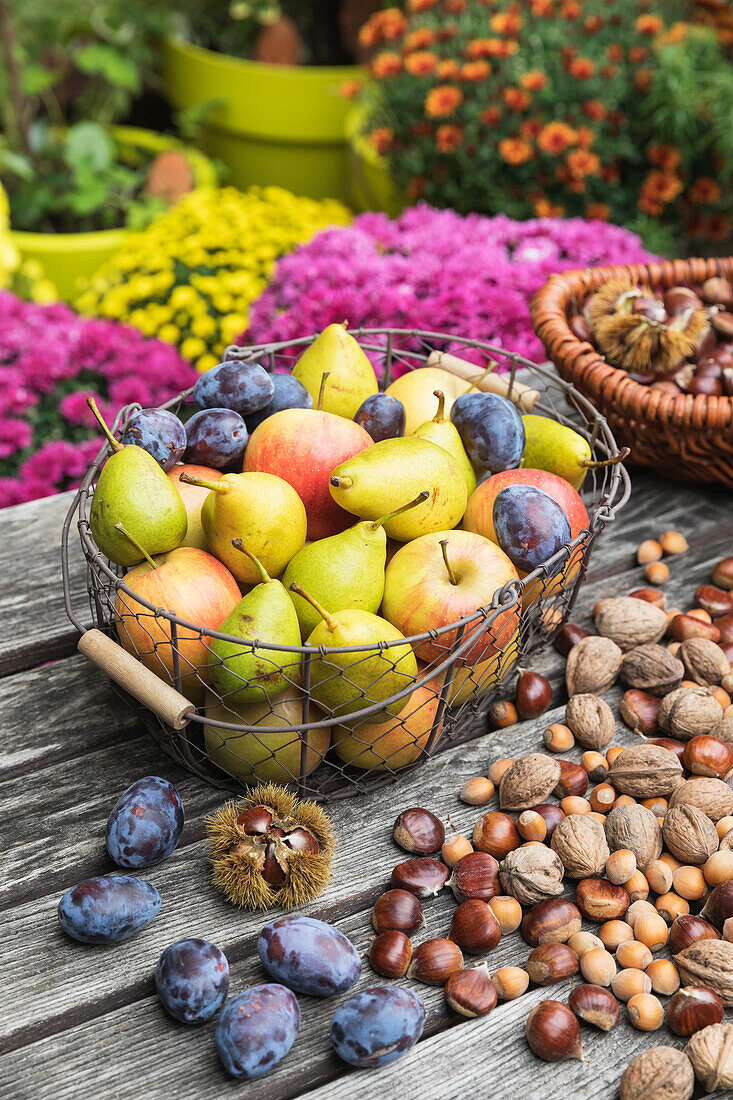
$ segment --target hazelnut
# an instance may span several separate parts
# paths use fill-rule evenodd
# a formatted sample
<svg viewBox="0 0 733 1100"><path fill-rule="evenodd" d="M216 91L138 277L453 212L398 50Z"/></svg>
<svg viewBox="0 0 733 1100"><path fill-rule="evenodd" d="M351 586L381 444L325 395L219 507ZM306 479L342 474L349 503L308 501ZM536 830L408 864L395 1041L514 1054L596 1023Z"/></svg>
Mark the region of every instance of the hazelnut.
<svg viewBox="0 0 733 1100"><path fill-rule="evenodd" d="M645 970L652 984L652 990L656 993L668 996L675 992L679 988L680 982L679 974L673 962L668 959L656 959L651 962Z"/></svg>
<svg viewBox="0 0 733 1100"><path fill-rule="evenodd" d="M451 888L458 903L471 899L486 901L499 893L499 866L495 858L487 853L475 851L461 858L453 868L448 884Z"/></svg>
<svg viewBox="0 0 733 1100"><path fill-rule="evenodd" d="M589 631L577 624L566 622L558 631L553 641L553 646L562 656L567 657L573 647L584 638L590 636Z"/></svg>
<svg viewBox="0 0 733 1100"><path fill-rule="evenodd" d="M522 757L509 767L502 777L499 786L499 802L502 810L520 810L533 808L536 804L544 801L553 791L560 779L561 771L559 762L543 753L531 753Z"/></svg>
<svg viewBox="0 0 733 1100"><path fill-rule="evenodd" d="M504 892L513 896L523 905L533 905L549 897L555 897L563 892L563 866L558 856L544 845L534 843L529 846L516 849L508 854L501 864L500 877Z"/></svg>
<svg viewBox="0 0 733 1100"><path fill-rule="evenodd" d="M702 870L706 881L709 886L714 887L733 879L733 851L729 849L719 851L712 854L703 866Z"/></svg>
<svg viewBox="0 0 733 1100"><path fill-rule="evenodd" d="M679 915L685 915L689 913L689 902L673 891L659 895L656 900L655 905L657 912L665 921L669 926Z"/></svg>
<svg viewBox="0 0 733 1100"><path fill-rule="evenodd" d="M385 977L394 978L402 977L406 973L412 954L412 944L408 937L398 930L388 930L378 935L372 942L369 948L368 955L371 966L379 974Z"/></svg>
<svg viewBox="0 0 733 1100"><path fill-rule="evenodd" d="M693 943L701 939L720 939L720 934L714 926L700 916L684 914L677 917L672 923L669 933L669 945L671 953L675 955Z"/></svg>
<svg viewBox="0 0 733 1100"><path fill-rule="evenodd" d="M493 703L489 708L487 714L488 720L493 727L498 728L505 728L517 723L519 719L518 712L513 702L504 700ZM496 784L497 780L492 777L493 780Z"/></svg>
<svg viewBox="0 0 733 1100"><path fill-rule="evenodd" d="M597 948L605 949L602 942L598 936L592 933L585 931L579 931L570 936L568 940L568 944L580 957L588 951Z"/></svg>
<svg viewBox="0 0 733 1100"><path fill-rule="evenodd" d="M637 560L638 564L642 565L658 561L663 557L663 548L659 542L651 539L646 539L640 544L637 550Z"/></svg>
<svg viewBox="0 0 733 1100"><path fill-rule="evenodd" d="M601 783L606 778L608 771L608 764L606 758L598 751L590 750L583 753L581 757L580 764L588 776L590 782L597 783Z"/></svg>
<svg viewBox="0 0 733 1100"><path fill-rule="evenodd" d="M515 898L507 895L497 895L489 900L489 905L500 927L502 935L515 931L521 924L523 917L521 905Z"/></svg>
<svg viewBox="0 0 733 1100"><path fill-rule="evenodd" d="M420 855L429 855L439 851L445 839L445 829L443 824L435 814L423 808L412 808L402 812L396 820L393 829L393 835L396 843L406 851Z"/></svg>
<svg viewBox="0 0 733 1100"><path fill-rule="evenodd" d="M733 747L710 735L702 735L694 736L685 746L683 760L684 767L694 775L722 778L733 766Z"/></svg>
<svg viewBox="0 0 733 1100"><path fill-rule="evenodd" d="M567 658L565 673L567 691L570 696L587 693L597 695L603 694L614 684L622 662L622 652L618 645L610 638L594 635L590 635L573 646Z"/></svg>
<svg viewBox="0 0 733 1100"><path fill-rule="evenodd" d="M445 998L448 1005L455 1011L466 1017L473 1018L487 1015L497 1004L497 992L485 964L472 969L462 969L451 974L445 986Z"/></svg>
<svg viewBox="0 0 733 1100"><path fill-rule="evenodd" d="M645 970L653 961L652 953L646 945L634 939L629 939L619 944L616 953L616 961L624 969L630 969Z"/></svg>
<svg viewBox="0 0 733 1100"><path fill-rule="evenodd" d="M599 930L599 936L607 950L614 953L621 944L634 938L633 930L627 922L617 919L613 919L602 924Z"/></svg>
<svg viewBox="0 0 733 1100"><path fill-rule="evenodd" d="M586 799L575 795L569 795L562 799L560 805L565 816L578 815L588 815L592 812L590 804Z"/></svg>
<svg viewBox="0 0 733 1100"><path fill-rule="evenodd" d="M644 899L640 899L631 903L625 915L626 922L634 929L636 920L643 914L652 915L656 917L658 915L653 904Z"/></svg>
<svg viewBox="0 0 733 1100"><path fill-rule="evenodd" d="M461 789L459 796L462 801L470 805L480 805L484 804L490 800L494 793L494 784L489 778L477 776L466 781Z"/></svg>
<svg viewBox="0 0 733 1100"><path fill-rule="evenodd" d="M662 585L668 582L670 575L670 571L668 566L662 562L651 562L646 567L644 571L645 578L650 584L655 586Z"/></svg>
<svg viewBox="0 0 733 1100"><path fill-rule="evenodd" d="M498 811L494 811L482 816L476 824L473 831L473 844L478 851L486 852L498 859L502 859L521 844L521 838L514 819L507 814Z"/></svg>
<svg viewBox="0 0 733 1100"><path fill-rule="evenodd" d="M616 973L616 964L611 953L603 947L597 947L584 952L580 958L580 968L584 978L589 982L599 986L609 986Z"/></svg>
<svg viewBox="0 0 733 1100"><path fill-rule="evenodd" d="M409 936L425 924L420 900L411 893L402 889L393 889L387 891L378 898L372 910L372 924L378 935L385 931L400 931Z"/></svg>
<svg viewBox="0 0 733 1100"><path fill-rule="evenodd" d="M391 880L391 886L397 889L406 890L420 898L436 896L447 883L449 876L449 869L443 862L433 859L420 859L406 861L397 865L392 871Z"/></svg>
<svg viewBox="0 0 733 1100"><path fill-rule="evenodd" d="M533 1008L526 1021L525 1034L528 1045L535 1055L546 1061L557 1062L573 1059L582 1060L582 1051L580 1030L577 1017L564 1003L554 1000L544 1000Z"/></svg>
<svg viewBox="0 0 733 1100"><path fill-rule="evenodd" d="M605 816L612 808L616 799L616 792L610 784L598 784L590 793L589 800L592 810Z"/></svg>
<svg viewBox="0 0 733 1100"><path fill-rule="evenodd" d="M712 575L712 580L715 585L725 590L729 591L733 590L733 557L728 557L718 562L714 568Z"/></svg>
<svg viewBox="0 0 733 1100"><path fill-rule="evenodd" d="M501 928L494 914L487 903L478 899L469 899L459 904L454 912L448 937L469 954L480 954L491 951L499 943L501 936Z"/></svg>
<svg viewBox="0 0 733 1100"><path fill-rule="evenodd" d="M666 922L658 912L648 913L644 912L640 914L634 922L633 927L635 938L645 944L653 953L666 945L668 938L668 927Z"/></svg>
<svg viewBox="0 0 733 1100"><path fill-rule="evenodd" d="M708 1093L733 1089L733 1024L722 1023L712 1025L697 1032L691 1037L686 1047L686 1053L694 1068L694 1072Z"/></svg>
<svg viewBox="0 0 733 1100"><path fill-rule="evenodd" d="M618 849L609 855L605 867L605 875L612 883L624 885L636 871L636 855L629 849Z"/></svg>
<svg viewBox="0 0 733 1100"><path fill-rule="evenodd" d="M517 821L517 829L524 840L542 842L546 839L547 828L543 817L534 810L527 810L522 812Z"/></svg>
<svg viewBox="0 0 733 1100"><path fill-rule="evenodd" d="M463 968L463 958L460 948L452 941L448 939L435 938L423 942L414 949L407 971L407 976L428 985L445 985L450 976Z"/></svg>
<svg viewBox="0 0 733 1100"><path fill-rule="evenodd" d="M684 1052L670 1046L658 1046L644 1051L629 1064L622 1077L619 1089L620 1100L688 1100L692 1095L694 1087L694 1074L691 1062Z"/></svg>
<svg viewBox="0 0 733 1100"><path fill-rule="evenodd" d="M640 804L651 811L656 817L664 819L668 808L668 804L666 799L657 796L652 798L642 800Z"/></svg>
<svg viewBox="0 0 733 1100"><path fill-rule="evenodd" d="M492 976L492 980L500 1000L505 1001L514 1000L525 993L529 984L529 976L524 969L513 966L499 968Z"/></svg>
<svg viewBox="0 0 733 1100"><path fill-rule="evenodd" d="M627 1012L630 1023L639 1030L646 1031L657 1030L662 1024L664 1020L664 1009L657 997L650 993L638 993L627 1002Z"/></svg>
<svg viewBox="0 0 733 1100"><path fill-rule="evenodd" d="M685 986L674 993L667 1006L667 1024L674 1033L680 1036L688 1037L708 1026L721 1023L724 1016L724 1006L719 996L711 990L700 986Z"/></svg>
<svg viewBox="0 0 733 1100"><path fill-rule="evenodd" d="M646 900L649 894L650 890L649 884L645 876L638 868L627 882L623 884L629 895L632 903L638 900Z"/></svg>
<svg viewBox="0 0 733 1100"><path fill-rule="evenodd" d="M665 531L660 537L659 542L664 553L668 555L676 555L686 552L689 548L687 541L682 533L675 531Z"/></svg>
<svg viewBox="0 0 733 1100"><path fill-rule="evenodd" d="M651 993L651 980L643 970L628 968L620 971L615 975L611 983L614 994L620 1000L626 1002L632 997L640 993Z"/></svg>
<svg viewBox="0 0 733 1100"><path fill-rule="evenodd" d="M547 727L543 732L543 742L548 751L555 752L569 751L575 744L575 739L571 731L567 726L560 724L554 724Z"/></svg>
<svg viewBox="0 0 733 1100"><path fill-rule="evenodd" d="M538 946L531 953L525 967L531 981L538 985L549 985L566 979L577 973L579 966L579 958L575 952L564 943L546 943Z"/></svg>
<svg viewBox="0 0 733 1100"><path fill-rule="evenodd" d="M594 877L589 877L581 880L576 888L575 901L581 911L589 920L599 922L623 917L630 904L629 896L622 886L612 884L605 879Z"/></svg>
<svg viewBox="0 0 733 1100"><path fill-rule="evenodd" d="M646 867L645 874L650 887L656 894L663 894L667 892L671 889L673 880L673 872L668 863L658 858Z"/></svg>
<svg viewBox="0 0 733 1100"><path fill-rule="evenodd" d="M619 1022L620 1010L618 1002L611 992L607 989L595 984L584 984L572 988L568 1001L569 1006L576 1015L585 1022L604 1031L610 1030Z"/></svg>
<svg viewBox="0 0 733 1100"><path fill-rule="evenodd" d="M614 761L623 753L625 747L619 746L613 746L606 751L606 758L609 769L613 765Z"/></svg>
<svg viewBox="0 0 733 1100"><path fill-rule="evenodd" d="M681 897L687 901L696 901L703 897L707 889L707 885L702 870L696 866L683 866L673 873L673 890Z"/></svg>
<svg viewBox="0 0 733 1100"><path fill-rule="evenodd" d="M459 834L454 834L447 838L442 846L441 851L442 860L451 870L461 858L473 851L473 847L467 838Z"/></svg>
<svg viewBox="0 0 733 1100"><path fill-rule="evenodd" d="M726 817L719 819L716 825L716 830L721 841L724 839L727 834L733 830L733 816L726 816Z"/></svg>

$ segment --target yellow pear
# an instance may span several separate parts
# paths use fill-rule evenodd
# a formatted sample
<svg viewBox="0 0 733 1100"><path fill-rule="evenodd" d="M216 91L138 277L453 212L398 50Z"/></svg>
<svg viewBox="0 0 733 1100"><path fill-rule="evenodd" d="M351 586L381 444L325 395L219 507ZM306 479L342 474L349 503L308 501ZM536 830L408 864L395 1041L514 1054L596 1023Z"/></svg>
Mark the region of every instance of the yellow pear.
<svg viewBox="0 0 733 1100"><path fill-rule="evenodd" d="M371 363L356 340L347 332L345 324L332 324L326 327L299 358L293 371L293 377L301 383L311 396L315 406L323 411L352 420L365 399L378 391L378 383ZM322 386L324 373L329 377Z"/></svg>

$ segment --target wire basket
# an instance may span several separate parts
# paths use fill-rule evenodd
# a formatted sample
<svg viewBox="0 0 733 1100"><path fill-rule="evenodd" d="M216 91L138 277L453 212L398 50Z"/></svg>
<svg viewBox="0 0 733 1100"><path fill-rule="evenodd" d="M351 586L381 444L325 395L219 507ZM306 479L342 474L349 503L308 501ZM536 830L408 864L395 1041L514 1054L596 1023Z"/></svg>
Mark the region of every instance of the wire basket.
<svg viewBox="0 0 733 1100"><path fill-rule="evenodd" d="M516 404L573 427L589 441L595 466L588 471L583 490L589 524L542 566L499 587L487 604L447 625L405 638L340 647L281 646L262 639L246 640L204 628L145 600L121 579L124 571L101 555L88 524L92 486L110 450L105 444L86 474L65 520L62 547L64 595L68 616L81 632L86 630L72 608L68 561L70 531L75 519L86 563L89 601L95 629L84 634L79 648L107 671L120 695L134 708L161 748L179 763L214 786L237 792L257 780L296 784L300 795L323 801L371 791L398 778L456 742L473 739L484 732L483 714L519 665L553 639L573 607L595 540L628 499L630 488L621 453L605 420L579 392L551 371L482 341L414 330L366 329L351 331L373 363L384 388L396 374L437 364L481 381L482 388L503 389ZM226 359L257 360L273 371L288 371L315 335L284 343L227 349ZM258 659L258 679L243 677L232 664L243 655ZM162 406L185 416L190 389ZM118 433L140 405L129 405L117 415L112 430ZM223 659L211 650L233 642ZM226 690L222 690L222 667L227 666Z"/></svg>

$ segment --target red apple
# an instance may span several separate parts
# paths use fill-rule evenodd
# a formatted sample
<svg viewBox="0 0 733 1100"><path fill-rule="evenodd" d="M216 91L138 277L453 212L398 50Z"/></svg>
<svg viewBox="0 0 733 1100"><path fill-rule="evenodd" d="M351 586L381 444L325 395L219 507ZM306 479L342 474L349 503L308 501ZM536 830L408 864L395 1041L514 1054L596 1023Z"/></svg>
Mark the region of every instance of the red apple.
<svg viewBox="0 0 733 1100"><path fill-rule="evenodd" d="M464 530L478 533L496 543L493 521L493 507L496 496L507 486L518 484L531 485L545 492L561 506L568 519L573 539L589 525L588 513L578 492L563 477L544 470L519 468L497 473L480 483L469 499L463 521Z"/></svg>
<svg viewBox="0 0 733 1100"><path fill-rule="evenodd" d="M296 490L306 508L308 540L315 540L330 536L344 530L354 522L354 517L335 503L329 491L329 477L336 466L372 445L373 440L360 425L334 414L312 409L285 409L270 416L254 430L245 452L244 470L272 473L286 480Z"/></svg>
<svg viewBox="0 0 733 1100"><path fill-rule="evenodd" d="M202 528L200 514L202 504L211 490L202 487L185 483L180 481L181 474L185 473L193 477L210 481L215 481L222 477L221 471L199 465L189 464L180 464L175 466L168 472L168 476L176 487L183 501L186 510L188 521L187 533L181 545L198 548L207 551L208 547Z"/></svg>
<svg viewBox="0 0 733 1100"><path fill-rule="evenodd" d="M386 571L385 588L381 614L408 637L444 627L479 609L490 605L495 591L509 581L518 579L517 571L505 553L491 541L478 534L459 530L450 530L421 536L404 545L392 558ZM474 639L459 661L461 667L487 661L504 647L514 635L519 625L519 606L515 605L499 614L488 628L482 619L467 625L462 642L472 635ZM416 656L426 662L446 659L458 633L454 630L441 635L433 642L425 642L415 648Z"/></svg>
<svg viewBox="0 0 733 1100"><path fill-rule="evenodd" d="M155 607L173 611L180 618L214 631L241 600L241 593L235 578L223 564L205 551L192 547L180 547L152 559L156 567L144 560L124 576L125 584ZM163 680L174 682L173 653L170 621L155 615L133 598L118 590L115 605L119 640L123 647L137 657ZM206 665L211 661L211 652L197 631L179 626L177 632L181 676L184 693L195 702L203 701Z"/></svg>

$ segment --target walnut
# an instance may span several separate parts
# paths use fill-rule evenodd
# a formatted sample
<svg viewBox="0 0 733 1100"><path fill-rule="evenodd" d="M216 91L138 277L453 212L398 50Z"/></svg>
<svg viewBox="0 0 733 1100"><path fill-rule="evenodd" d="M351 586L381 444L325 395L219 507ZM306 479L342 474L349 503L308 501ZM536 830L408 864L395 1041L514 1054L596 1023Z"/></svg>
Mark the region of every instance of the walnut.
<svg viewBox="0 0 733 1100"><path fill-rule="evenodd" d="M677 688L663 698L657 718L659 728L676 738L685 740L707 732L723 717L723 709L720 703L712 696L707 688L683 686Z"/></svg>
<svg viewBox="0 0 733 1100"><path fill-rule="evenodd" d="M733 943L723 940L710 939L697 941L675 955L675 960L683 985L696 985L703 986L716 992L726 1007L733 1007Z"/></svg>
<svg viewBox="0 0 733 1100"><path fill-rule="evenodd" d="M613 712L607 703L594 694L584 693L571 696L566 706L565 721L579 744L586 748L600 750L610 743L615 733L615 722Z"/></svg>
<svg viewBox="0 0 733 1100"><path fill-rule="evenodd" d="M692 1063L685 1053L675 1048L667 1046L659 1046L644 1051L631 1062L623 1074L619 1087L620 1100L689 1100L694 1090L695 1076Z"/></svg>
<svg viewBox="0 0 733 1100"><path fill-rule="evenodd" d="M563 893L563 865L559 857L544 844L533 844L526 847L522 846L510 852L500 865L500 879L503 890L524 905L533 905L549 897L555 897Z"/></svg>
<svg viewBox="0 0 733 1100"><path fill-rule="evenodd" d="M561 776L561 769L558 761L542 753L532 753L519 758L504 774L500 782L499 793L500 806L502 810L521 810L531 808L545 801L553 791Z"/></svg>
<svg viewBox="0 0 733 1100"><path fill-rule="evenodd" d="M727 831L719 842L719 850L724 851L729 850L733 850L733 828Z"/></svg>
<svg viewBox="0 0 733 1100"><path fill-rule="evenodd" d="M632 597L621 597L602 601L595 616L595 625L599 634L612 640L625 652L640 645L659 641L666 631L668 624L666 613L654 605Z"/></svg>
<svg viewBox="0 0 733 1100"><path fill-rule="evenodd" d="M719 839L715 826L706 814L694 804L682 804L669 809L665 816L662 826L663 837L667 847L674 856L685 864L701 865L718 849Z"/></svg>
<svg viewBox="0 0 733 1100"><path fill-rule="evenodd" d="M733 1089L733 1023L718 1023L703 1028L692 1036L688 1042L685 1053L691 1061L695 1074L701 1082L707 1093Z"/></svg>
<svg viewBox="0 0 733 1100"><path fill-rule="evenodd" d="M591 635L583 639L572 647L567 659L565 676L568 693L571 697L579 693L587 693L602 694L614 684L621 666L623 655L618 645L610 639Z"/></svg>
<svg viewBox="0 0 733 1100"><path fill-rule="evenodd" d="M640 798L657 797L667 797L675 788L682 773L682 765L674 753L659 746L643 744L625 749L614 761L608 773L608 780L618 792Z"/></svg>
<svg viewBox="0 0 733 1100"><path fill-rule="evenodd" d="M662 832L656 817L650 809L639 804L628 804L615 807L607 816L605 824L606 839L610 850L629 849L634 853L638 867L643 871L649 864L660 857L663 846Z"/></svg>
<svg viewBox="0 0 733 1100"><path fill-rule="evenodd" d="M703 686L711 686L719 684L722 678L731 671L730 663L721 649L716 643L704 638L690 638L682 643L679 652L679 656L683 663L688 678Z"/></svg>
<svg viewBox="0 0 733 1100"><path fill-rule="evenodd" d="M733 716L723 718L712 727L709 731L710 735L728 744L733 748Z"/></svg>
<svg viewBox="0 0 733 1100"><path fill-rule="evenodd" d="M721 779L697 776L685 781L674 789L668 804L669 810L677 806L688 805L695 805L701 810L714 822L733 813L733 790Z"/></svg>
<svg viewBox="0 0 733 1100"><path fill-rule="evenodd" d="M553 832L551 840L551 848L560 858L568 876L577 879L603 875L606 863L610 854L603 826L599 821L584 814L572 814L561 820Z"/></svg>
<svg viewBox="0 0 733 1100"><path fill-rule="evenodd" d="M676 658L663 646L650 643L633 648L623 658L620 672L623 682L630 687L639 689L656 696L664 696L678 686L684 674L684 667L681 661Z"/></svg>

